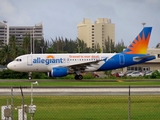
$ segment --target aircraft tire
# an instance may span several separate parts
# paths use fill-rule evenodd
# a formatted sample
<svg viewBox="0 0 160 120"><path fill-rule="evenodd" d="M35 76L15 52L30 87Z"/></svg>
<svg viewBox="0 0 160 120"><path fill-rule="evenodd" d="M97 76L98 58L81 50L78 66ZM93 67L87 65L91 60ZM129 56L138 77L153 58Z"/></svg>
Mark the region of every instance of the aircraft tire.
<svg viewBox="0 0 160 120"><path fill-rule="evenodd" d="M78 75L75 75L75 80L78 80Z"/></svg>
<svg viewBox="0 0 160 120"><path fill-rule="evenodd" d="M81 75L75 75L75 79L78 80L82 80L83 78L83 76Z"/></svg>
<svg viewBox="0 0 160 120"><path fill-rule="evenodd" d="M83 78L82 74L81 76L80 74L78 77L79 80L82 80Z"/></svg>
<svg viewBox="0 0 160 120"><path fill-rule="evenodd" d="M33 78L30 76L28 76L28 80L31 80Z"/></svg>

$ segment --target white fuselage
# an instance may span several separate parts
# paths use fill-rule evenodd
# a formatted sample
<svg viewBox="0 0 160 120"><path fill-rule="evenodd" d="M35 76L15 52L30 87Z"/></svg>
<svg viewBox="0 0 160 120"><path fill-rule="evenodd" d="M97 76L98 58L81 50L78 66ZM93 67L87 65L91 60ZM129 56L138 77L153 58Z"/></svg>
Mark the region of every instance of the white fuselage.
<svg viewBox="0 0 160 120"><path fill-rule="evenodd" d="M73 66L77 67L81 66L81 63L83 66L83 63L87 63L89 62L90 64L87 67L87 64L85 66L85 70L83 71L95 71L99 69L105 62L104 59L107 61L109 59L117 53L101 54L93 53L91 54L31 54L23 55L18 57L13 61L9 63L7 67L12 70L22 72L49 72L51 71L53 67L68 67ZM95 64L96 63L91 63L90 62L94 61L98 61L98 60L100 61Z"/></svg>

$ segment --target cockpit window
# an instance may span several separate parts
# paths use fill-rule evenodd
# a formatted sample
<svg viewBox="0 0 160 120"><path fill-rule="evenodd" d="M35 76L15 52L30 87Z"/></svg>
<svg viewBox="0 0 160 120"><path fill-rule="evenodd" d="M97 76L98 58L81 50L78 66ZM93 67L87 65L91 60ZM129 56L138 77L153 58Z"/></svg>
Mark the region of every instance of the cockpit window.
<svg viewBox="0 0 160 120"><path fill-rule="evenodd" d="M22 61L22 59L15 59L15 61Z"/></svg>

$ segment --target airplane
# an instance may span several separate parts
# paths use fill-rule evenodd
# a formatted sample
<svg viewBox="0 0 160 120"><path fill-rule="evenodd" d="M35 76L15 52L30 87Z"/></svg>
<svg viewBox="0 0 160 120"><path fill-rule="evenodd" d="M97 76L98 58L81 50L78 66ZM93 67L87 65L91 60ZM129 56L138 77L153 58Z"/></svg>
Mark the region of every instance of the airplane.
<svg viewBox="0 0 160 120"><path fill-rule="evenodd" d="M15 71L22 72L30 72L28 73L37 72L48 72L50 77L61 77L65 76L69 74L75 74L75 78L76 80L80 80L84 79L82 73L85 72L104 71L116 69L142 63L155 59L155 57L156 56L147 54L147 50L150 39L151 31L152 31L152 27L144 27L142 30L128 47L123 51L119 53L76 53L72 54L68 53L62 54L30 54L22 55L18 57L7 65L8 69ZM28 79L32 79L32 77L30 74Z"/></svg>

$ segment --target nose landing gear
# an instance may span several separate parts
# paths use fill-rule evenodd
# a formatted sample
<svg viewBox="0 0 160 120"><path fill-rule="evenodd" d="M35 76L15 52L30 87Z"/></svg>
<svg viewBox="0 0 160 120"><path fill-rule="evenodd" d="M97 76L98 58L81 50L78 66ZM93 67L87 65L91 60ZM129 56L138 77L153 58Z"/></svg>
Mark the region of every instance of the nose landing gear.
<svg viewBox="0 0 160 120"><path fill-rule="evenodd" d="M29 72L28 75L28 80L31 80L32 78L32 72Z"/></svg>

